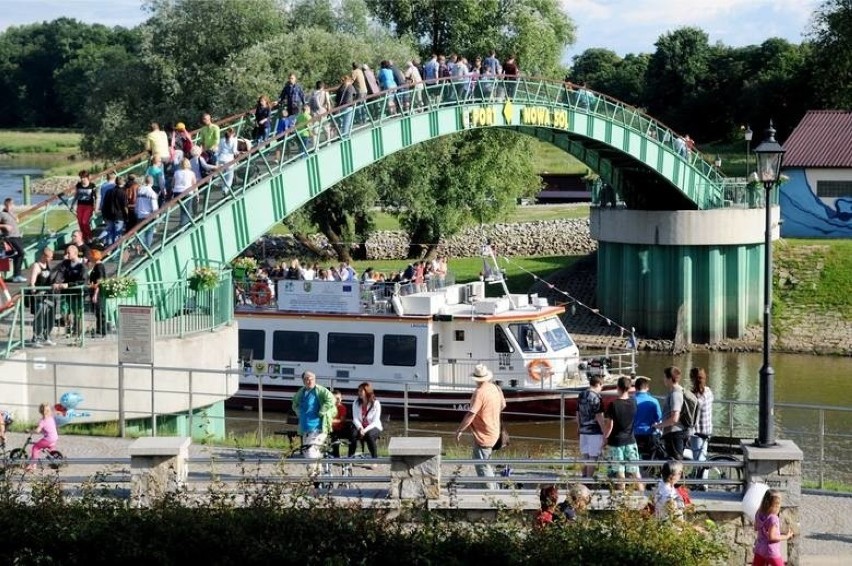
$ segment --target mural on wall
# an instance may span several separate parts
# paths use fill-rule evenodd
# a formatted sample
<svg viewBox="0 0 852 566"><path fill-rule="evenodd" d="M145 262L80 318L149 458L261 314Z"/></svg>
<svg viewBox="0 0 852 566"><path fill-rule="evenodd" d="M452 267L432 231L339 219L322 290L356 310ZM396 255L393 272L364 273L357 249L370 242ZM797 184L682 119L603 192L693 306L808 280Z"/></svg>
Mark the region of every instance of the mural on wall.
<svg viewBox="0 0 852 566"><path fill-rule="evenodd" d="M852 197L837 198L832 208L816 196L815 190L810 186L804 169L785 170L785 174L789 176L789 181L781 186L780 201L782 222L781 227L781 237L836 238L852 238Z"/></svg>

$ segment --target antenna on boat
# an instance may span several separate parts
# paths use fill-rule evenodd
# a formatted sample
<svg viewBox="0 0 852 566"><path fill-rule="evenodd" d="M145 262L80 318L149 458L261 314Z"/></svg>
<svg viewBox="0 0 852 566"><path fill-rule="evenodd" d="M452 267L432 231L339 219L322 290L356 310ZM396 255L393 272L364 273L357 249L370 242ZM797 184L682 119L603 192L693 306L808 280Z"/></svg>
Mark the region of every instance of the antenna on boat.
<svg viewBox="0 0 852 566"><path fill-rule="evenodd" d="M486 237L482 249L481 254L483 258L483 274L485 283L500 283L503 289L504 296L508 298L512 310L516 310L517 306L509 291L503 272L500 268L492 245L490 239Z"/></svg>

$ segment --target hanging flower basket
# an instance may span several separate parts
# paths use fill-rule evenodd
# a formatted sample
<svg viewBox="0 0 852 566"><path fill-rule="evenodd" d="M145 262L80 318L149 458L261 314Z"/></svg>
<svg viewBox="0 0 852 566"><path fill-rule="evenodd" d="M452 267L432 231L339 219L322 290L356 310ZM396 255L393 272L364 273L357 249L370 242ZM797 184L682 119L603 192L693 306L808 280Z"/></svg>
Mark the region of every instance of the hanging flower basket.
<svg viewBox="0 0 852 566"><path fill-rule="evenodd" d="M245 279L247 275L252 273L257 270L258 265L256 259L251 257L239 257L232 261L233 274L235 279Z"/></svg>
<svg viewBox="0 0 852 566"><path fill-rule="evenodd" d="M137 282L134 278L118 276L102 279L99 283L98 289L100 295L106 298L125 298L135 296L137 289Z"/></svg>
<svg viewBox="0 0 852 566"><path fill-rule="evenodd" d="M219 281L219 273L214 269L207 267L200 267L195 269L189 279L189 288L194 291L206 291L214 289L217 285Z"/></svg>

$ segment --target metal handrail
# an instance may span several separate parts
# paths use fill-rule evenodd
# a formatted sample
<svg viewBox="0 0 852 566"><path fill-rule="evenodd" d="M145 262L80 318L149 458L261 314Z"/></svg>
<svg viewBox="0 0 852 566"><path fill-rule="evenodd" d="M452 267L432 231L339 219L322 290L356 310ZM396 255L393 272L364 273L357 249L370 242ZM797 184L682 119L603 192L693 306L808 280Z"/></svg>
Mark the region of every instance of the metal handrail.
<svg viewBox="0 0 852 566"><path fill-rule="evenodd" d="M183 224L197 225L231 198L240 198L243 193L264 180L279 175L292 163L350 135L354 131L373 128L382 123L419 112L429 112L439 108L504 102L507 94L515 103L538 104L597 115L619 121L626 127L645 135L649 126L667 134L669 139L676 139L674 132L636 109L600 94L594 107L584 108L564 83L519 77L500 77L481 79L468 88L469 82L448 78L425 84L423 89L397 89L380 93L335 109L329 113L313 119L304 126L291 128L222 166L140 223L107 251L106 262L110 273L134 273L183 232L179 216L184 216ZM722 176L696 152L684 159L712 184L721 182ZM235 177L227 195L214 194L214 186L226 182L225 173ZM155 230L153 246L145 246L141 236L149 229ZM723 200L715 194L708 201L708 206ZM664 140L657 143L673 151L672 145ZM409 96L421 103L406 105ZM717 187L714 193L720 192L722 187Z"/></svg>

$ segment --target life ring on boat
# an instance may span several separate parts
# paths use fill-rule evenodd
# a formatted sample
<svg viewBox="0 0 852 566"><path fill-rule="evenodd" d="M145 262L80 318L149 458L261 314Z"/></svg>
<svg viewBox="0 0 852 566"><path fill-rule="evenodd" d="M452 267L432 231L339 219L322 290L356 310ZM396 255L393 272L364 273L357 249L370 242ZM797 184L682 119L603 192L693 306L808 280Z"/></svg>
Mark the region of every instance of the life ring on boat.
<svg viewBox="0 0 852 566"><path fill-rule="evenodd" d="M256 281L252 286L250 290L250 296L252 303L257 306L266 306L272 301L272 293L267 283L263 281Z"/></svg>
<svg viewBox="0 0 852 566"><path fill-rule="evenodd" d="M552 364L546 359L535 359L528 364L528 374L531 380L538 382L552 375Z"/></svg>

